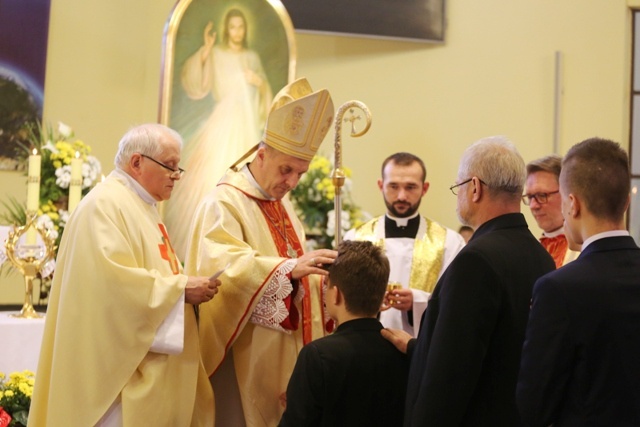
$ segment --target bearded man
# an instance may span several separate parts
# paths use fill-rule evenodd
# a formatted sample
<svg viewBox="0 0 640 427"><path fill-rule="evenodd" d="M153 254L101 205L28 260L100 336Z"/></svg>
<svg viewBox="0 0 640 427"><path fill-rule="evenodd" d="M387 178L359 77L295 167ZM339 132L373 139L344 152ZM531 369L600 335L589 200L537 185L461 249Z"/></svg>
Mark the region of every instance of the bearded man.
<svg viewBox="0 0 640 427"><path fill-rule="evenodd" d="M418 210L422 199L429 189L425 164L418 156L404 152L399 152L388 157L382 164L381 178L377 181L388 211L385 215L377 217L345 234L345 240L368 240L384 248L391 265L389 281L391 285L385 297L380 316L381 323L386 327L403 330L417 337L420 319L438 279L465 243L461 235L419 214Z"/></svg>

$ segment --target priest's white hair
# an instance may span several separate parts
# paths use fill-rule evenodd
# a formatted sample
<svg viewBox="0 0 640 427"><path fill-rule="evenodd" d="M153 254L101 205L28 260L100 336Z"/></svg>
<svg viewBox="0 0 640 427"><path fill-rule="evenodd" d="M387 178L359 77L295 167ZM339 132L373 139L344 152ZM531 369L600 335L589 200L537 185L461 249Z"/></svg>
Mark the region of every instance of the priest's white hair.
<svg viewBox="0 0 640 427"><path fill-rule="evenodd" d="M182 137L174 130L162 124L150 123L137 126L132 128L121 138L115 158L114 162L116 167L120 169L124 169L134 153L138 153L153 157L159 156L162 152L164 148L163 143L168 138L178 143L182 149L183 143Z"/></svg>

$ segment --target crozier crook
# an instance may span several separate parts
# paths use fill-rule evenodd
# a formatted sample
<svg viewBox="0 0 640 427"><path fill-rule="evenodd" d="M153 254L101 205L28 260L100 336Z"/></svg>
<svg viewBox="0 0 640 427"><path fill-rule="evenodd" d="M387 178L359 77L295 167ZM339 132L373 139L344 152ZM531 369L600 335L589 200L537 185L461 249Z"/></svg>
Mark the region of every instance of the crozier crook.
<svg viewBox="0 0 640 427"><path fill-rule="evenodd" d="M365 134L369 129L371 125L371 114L367 106L360 101L352 100L341 105L335 115L335 141L334 168L331 174L332 181L335 188L334 208L335 220L335 243L336 247L342 242L341 216L342 210L341 193L341 189L344 184L346 176L342 164L342 144L341 137L342 123L350 122L351 126L351 137L359 137ZM366 122L364 128L360 131L356 131L356 121L361 120L361 116L355 113L356 108L364 112ZM351 115L345 118L344 115L348 110Z"/></svg>

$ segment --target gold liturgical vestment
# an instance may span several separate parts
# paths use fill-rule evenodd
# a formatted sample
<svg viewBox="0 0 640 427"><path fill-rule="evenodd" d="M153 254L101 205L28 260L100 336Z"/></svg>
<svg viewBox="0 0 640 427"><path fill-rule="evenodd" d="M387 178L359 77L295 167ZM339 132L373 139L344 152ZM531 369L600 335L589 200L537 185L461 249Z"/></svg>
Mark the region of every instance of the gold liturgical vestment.
<svg viewBox="0 0 640 427"><path fill-rule="evenodd" d="M411 266L410 280L409 287L431 293L433 292L443 266L443 261L445 246L446 228L427 218L423 218L426 222L426 229L423 235L419 236L415 239L413 251L413 260ZM379 221L384 221L384 215L371 220L357 228L355 232L355 240L367 240L384 249L384 236L380 236L377 230Z"/></svg>
<svg viewBox="0 0 640 427"><path fill-rule="evenodd" d="M184 345L181 353L175 355L149 352L158 328L182 296L187 280L174 254L155 206L144 201L129 187L126 179L114 172L90 192L77 207L64 230L46 316L45 328L28 425L32 427L86 427L95 425L115 401L120 398L124 426L209 426L213 424L212 398L208 380L201 363L194 310L192 305L184 304Z"/></svg>
<svg viewBox="0 0 640 427"><path fill-rule="evenodd" d="M188 274L209 275L229 265L220 277L222 285L214 300L200 306L200 333L204 364L208 374L213 375L219 368L225 357L232 353L244 419L248 427L276 426L284 409L278 399L285 391L299 352L304 343L324 335L324 325L321 288L317 277L311 277L298 285L298 292L293 301L294 308L287 307L283 300L292 293L292 283L287 275L295 265L295 261L287 256L286 243L290 245L301 255L304 232L289 200L283 198L281 205L284 209L280 218L269 217L263 208L266 203L281 203L277 201L269 202L257 187L246 166L239 172L229 170L216 187L199 206L192 223L192 229L185 267ZM289 329L283 326L293 310L300 315L297 327ZM230 386L225 385L213 391L216 395L229 393ZM273 231L275 226L287 228L285 243L283 233Z"/></svg>

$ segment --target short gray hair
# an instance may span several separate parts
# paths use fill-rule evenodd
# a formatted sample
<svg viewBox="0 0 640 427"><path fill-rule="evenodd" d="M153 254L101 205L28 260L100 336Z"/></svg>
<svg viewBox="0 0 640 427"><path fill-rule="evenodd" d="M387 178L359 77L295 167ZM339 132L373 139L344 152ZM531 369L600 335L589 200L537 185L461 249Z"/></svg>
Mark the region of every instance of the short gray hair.
<svg viewBox="0 0 640 427"><path fill-rule="evenodd" d="M479 139L464 152L459 169L459 178L467 179L473 176L480 178L489 188L492 194L509 193L521 197L526 177L524 161L513 143L507 138L503 136L493 136Z"/></svg>
<svg viewBox="0 0 640 427"><path fill-rule="evenodd" d="M182 137L174 130L162 124L149 123L137 126L132 128L121 138L115 158L114 162L116 167L120 169L124 169L134 153L138 153L146 155L150 157L156 157L161 154L164 148L161 143L162 139L167 137L176 141L182 149L183 143Z"/></svg>

